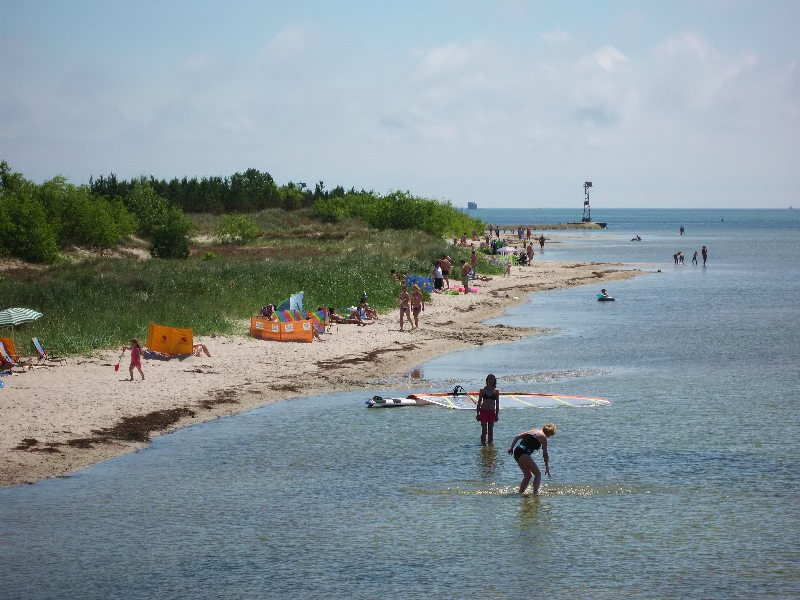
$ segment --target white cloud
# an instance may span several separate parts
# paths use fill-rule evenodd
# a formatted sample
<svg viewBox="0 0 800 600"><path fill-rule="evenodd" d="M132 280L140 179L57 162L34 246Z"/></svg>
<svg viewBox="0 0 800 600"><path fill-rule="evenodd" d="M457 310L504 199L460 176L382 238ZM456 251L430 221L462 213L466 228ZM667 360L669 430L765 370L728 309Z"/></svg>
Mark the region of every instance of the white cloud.
<svg viewBox="0 0 800 600"><path fill-rule="evenodd" d="M654 51L657 55L669 56L692 55L702 60L712 58L716 58L717 54L709 42L699 35L690 31L685 31L670 37L657 44Z"/></svg>
<svg viewBox="0 0 800 600"><path fill-rule="evenodd" d="M609 72L613 71L617 65L627 63L629 59L625 55L612 46L608 45L593 54L593 58L600 67Z"/></svg>

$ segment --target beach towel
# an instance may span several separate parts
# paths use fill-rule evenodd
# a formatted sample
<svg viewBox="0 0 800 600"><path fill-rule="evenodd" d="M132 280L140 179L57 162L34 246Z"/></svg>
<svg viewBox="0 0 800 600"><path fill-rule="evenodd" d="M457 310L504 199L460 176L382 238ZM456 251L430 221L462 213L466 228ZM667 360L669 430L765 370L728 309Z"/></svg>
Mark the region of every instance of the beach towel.
<svg viewBox="0 0 800 600"><path fill-rule="evenodd" d="M406 275L406 284L408 288L412 288L413 284L417 284L423 292L433 293L433 279L429 277L417 275Z"/></svg>

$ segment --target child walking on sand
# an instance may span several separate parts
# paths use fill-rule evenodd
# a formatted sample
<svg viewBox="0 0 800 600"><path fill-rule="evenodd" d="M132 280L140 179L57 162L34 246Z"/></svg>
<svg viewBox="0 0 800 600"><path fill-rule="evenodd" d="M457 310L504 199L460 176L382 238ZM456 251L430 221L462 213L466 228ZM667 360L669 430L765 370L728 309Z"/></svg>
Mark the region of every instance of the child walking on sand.
<svg viewBox="0 0 800 600"><path fill-rule="evenodd" d="M142 350L140 344L137 339L132 339L130 348L124 346L122 350L123 352L129 348L131 352L131 360L129 369L130 375L129 381L134 381L134 368L138 369L142 380L144 380L144 375L141 362L141 358Z"/></svg>

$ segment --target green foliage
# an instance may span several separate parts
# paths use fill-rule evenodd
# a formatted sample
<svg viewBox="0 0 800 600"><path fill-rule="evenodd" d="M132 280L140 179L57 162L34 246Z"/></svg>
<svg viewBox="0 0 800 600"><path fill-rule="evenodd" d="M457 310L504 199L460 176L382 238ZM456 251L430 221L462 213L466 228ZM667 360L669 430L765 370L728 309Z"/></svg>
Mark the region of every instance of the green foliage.
<svg viewBox="0 0 800 600"><path fill-rule="evenodd" d="M182 211L178 206L167 206L164 220L157 224L151 225L150 234L151 245L150 250L153 257L165 259L184 259L190 255L189 244L189 233L192 227L192 222Z"/></svg>
<svg viewBox="0 0 800 600"><path fill-rule="evenodd" d="M56 237L48 223L47 216L43 207L33 196L31 186L18 186L14 189L3 189L0 205L0 254L11 255L34 263L52 263L58 258L58 250Z"/></svg>
<svg viewBox="0 0 800 600"><path fill-rule="evenodd" d="M94 194L88 187L69 185L63 177L56 177L40 185L27 181L20 174L12 173L7 163L3 161L0 165L0 230L3 239L0 243L0 252L35 262L54 262L58 257L58 249L71 244L103 248L113 247L135 230L136 220L117 200L110 200Z"/></svg>
<svg viewBox="0 0 800 600"><path fill-rule="evenodd" d="M118 200L110 200L94 194L87 186L77 187L67 183L63 177L57 177L38 186L38 197L44 207L49 218L50 225L57 237L59 246L63 247L69 244L110 249L136 230L136 220Z"/></svg>
<svg viewBox="0 0 800 600"><path fill-rule="evenodd" d="M227 244L243 244L256 239L261 235L261 231L256 223L250 218L244 215L234 214L223 215L217 227L216 233L221 242Z"/></svg>
<svg viewBox="0 0 800 600"><path fill-rule="evenodd" d="M461 235L464 231L471 232L473 229L483 231L485 227L483 223L454 208L450 203L443 203L428 199L416 197L407 192L395 192L382 197L370 192L350 192L316 200L312 210L315 217L325 222L339 222L349 218L361 218L368 226L382 230L392 229L405 230L417 229L435 236Z"/></svg>
<svg viewBox="0 0 800 600"><path fill-rule="evenodd" d="M362 228L350 236L330 234L331 241L298 237L295 231L288 231L286 237L270 242L281 244L278 255L267 260L254 254L219 254L211 261L201 255L180 261L142 261L125 258L98 258L78 264L64 264L28 275L21 273L10 274L0 287L0 304L29 306L43 313L43 318L25 326L25 337L38 335L54 353L71 354L116 346L134 337L144 339L148 322L154 321L169 326L192 328L196 337L218 333L247 333L247 319L266 303L278 303L297 291L305 291L305 308L333 306L340 310L357 303L363 290L367 291L372 304L380 310L394 308L398 283L388 278L390 268L425 275L430 272L431 258L442 254L447 247L442 239L415 232L376 231ZM354 232L349 223L343 227Z"/></svg>
<svg viewBox="0 0 800 600"><path fill-rule="evenodd" d="M349 214L347 207L347 202L341 197L322 198L316 202L313 207L314 217L323 222L330 223L338 223L348 218Z"/></svg>
<svg viewBox="0 0 800 600"><path fill-rule="evenodd" d="M229 178L214 176L200 179L183 177L182 179L158 180L153 177L122 181L113 174L91 179L90 186L93 192L106 198L123 197L127 196L133 188L142 183L146 183L157 195L188 212L202 212L216 214L228 212L251 212L281 207L281 199L278 188L269 173L263 173L251 168L243 173L237 173Z"/></svg>
<svg viewBox="0 0 800 600"><path fill-rule="evenodd" d="M141 233L150 238L151 245L150 250L153 257L166 259L175 258L185 258L189 256L189 233L192 227L192 222L183 212L181 208L171 204L166 200L158 195L149 183L142 178L131 187L124 199L125 206L137 217Z"/></svg>
<svg viewBox="0 0 800 600"><path fill-rule="evenodd" d="M282 208L286 210L296 210L302 207L303 203L303 194L301 190L293 184L280 188L279 193Z"/></svg>
<svg viewBox="0 0 800 600"><path fill-rule="evenodd" d="M134 183L124 197L124 206L137 218L139 231L147 237L166 220L169 209L169 205L165 199L159 196L148 182L142 178Z"/></svg>

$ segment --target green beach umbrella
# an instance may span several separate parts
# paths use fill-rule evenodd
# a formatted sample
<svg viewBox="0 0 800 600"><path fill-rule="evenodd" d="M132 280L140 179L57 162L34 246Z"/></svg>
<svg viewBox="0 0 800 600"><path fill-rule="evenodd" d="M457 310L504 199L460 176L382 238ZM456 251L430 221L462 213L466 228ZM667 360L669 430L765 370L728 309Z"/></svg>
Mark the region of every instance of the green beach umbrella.
<svg viewBox="0 0 800 600"><path fill-rule="evenodd" d="M19 325L36 320L42 317L42 313L26 308L10 308L0 311L0 326L12 326L12 340L14 337L14 328ZM15 338L13 341L16 343Z"/></svg>

